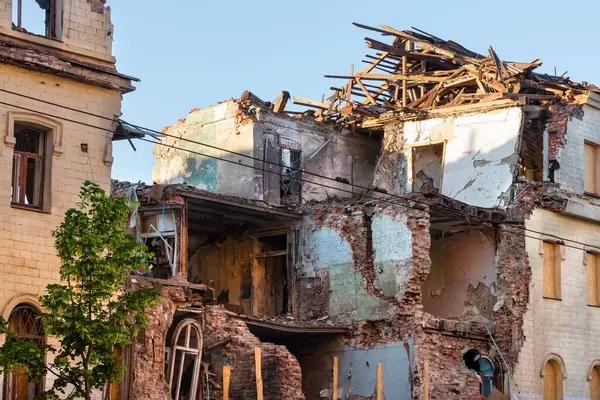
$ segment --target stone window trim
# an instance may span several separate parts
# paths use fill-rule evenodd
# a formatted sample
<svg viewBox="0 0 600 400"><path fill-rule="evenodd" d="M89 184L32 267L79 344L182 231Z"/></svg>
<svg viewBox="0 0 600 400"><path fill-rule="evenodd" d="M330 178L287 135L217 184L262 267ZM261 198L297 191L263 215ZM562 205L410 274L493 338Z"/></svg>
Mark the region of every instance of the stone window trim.
<svg viewBox="0 0 600 400"><path fill-rule="evenodd" d="M596 359L592 361L588 370L588 374L587 374L586 378L588 382L592 380L592 375L594 368L600 368L600 359Z"/></svg>
<svg viewBox="0 0 600 400"><path fill-rule="evenodd" d="M7 133L5 137L5 143L7 147L14 148L16 143L14 128L16 122L29 123L41 126L49 130L50 131L52 147L52 155L57 158L63 154L63 127L62 123L50 118L34 113L14 111L9 111L7 118L8 122Z"/></svg>
<svg viewBox="0 0 600 400"><path fill-rule="evenodd" d="M544 360L541 366L540 372L540 376L543 380L545 374L544 371L545 365L549 362L553 360L554 361L560 366L561 371L563 380L567 380L567 374L564 362L562 358L559 354L551 352L545 355ZM590 375L591 373L591 368L590 370Z"/></svg>

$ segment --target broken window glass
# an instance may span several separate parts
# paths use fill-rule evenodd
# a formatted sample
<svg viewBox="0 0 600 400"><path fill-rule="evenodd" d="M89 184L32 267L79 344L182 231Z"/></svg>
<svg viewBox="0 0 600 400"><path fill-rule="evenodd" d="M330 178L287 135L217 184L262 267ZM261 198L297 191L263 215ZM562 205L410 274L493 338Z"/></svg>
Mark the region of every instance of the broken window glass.
<svg viewBox="0 0 600 400"><path fill-rule="evenodd" d="M35 126L19 123L15 123L14 132L16 143L15 142L13 161L13 173L11 191L11 204L24 205L35 208L41 208L42 204L45 157L44 150L47 132L43 129Z"/></svg>
<svg viewBox="0 0 600 400"><path fill-rule="evenodd" d="M203 336L199 323L194 319L190 318L186 318L179 323L172 335L168 352L168 382L171 394L173 400L200 400L201 387L198 383L203 345Z"/></svg>
<svg viewBox="0 0 600 400"><path fill-rule="evenodd" d="M13 29L21 31L51 38L56 38L56 14L58 0L17 0L13 2L12 19L12 25Z"/></svg>

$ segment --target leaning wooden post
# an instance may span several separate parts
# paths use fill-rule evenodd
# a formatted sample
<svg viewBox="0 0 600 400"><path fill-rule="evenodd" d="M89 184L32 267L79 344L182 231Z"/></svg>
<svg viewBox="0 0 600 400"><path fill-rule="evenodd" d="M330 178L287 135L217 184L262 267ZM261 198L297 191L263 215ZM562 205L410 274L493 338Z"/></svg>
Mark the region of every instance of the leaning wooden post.
<svg viewBox="0 0 600 400"><path fill-rule="evenodd" d="M423 378L424 386L424 400L429 400L429 362L428 360L424 360Z"/></svg>
<svg viewBox="0 0 600 400"><path fill-rule="evenodd" d="M377 400L383 400L383 365L382 363L378 363L377 368Z"/></svg>
<svg viewBox="0 0 600 400"><path fill-rule="evenodd" d="M257 400L263 400L263 384L262 380L261 359L261 349L260 347L256 347L254 348L255 352L255 364L256 382L257 396Z"/></svg>
<svg viewBox="0 0 600 400"><path fill-rule="evenodd" d="M333 360L333 393L332 398L333 400L337 400L338 398L338 376L339 370L338 357L334 357Z"/></svg>
<svg viewBox="0 0 600 400"><path fill-rule="evenodd" d="M229 400L229 396L230 376L231 370L230 366L223 366L223 400Z"/></svg>

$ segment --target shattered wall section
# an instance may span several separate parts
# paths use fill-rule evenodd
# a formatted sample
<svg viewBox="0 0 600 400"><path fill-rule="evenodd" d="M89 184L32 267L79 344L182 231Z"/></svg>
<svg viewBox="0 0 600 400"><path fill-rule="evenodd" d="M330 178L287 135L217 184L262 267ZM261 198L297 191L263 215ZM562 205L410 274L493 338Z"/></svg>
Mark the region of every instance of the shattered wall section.
<svg viewBox="0 0 600 400"><path fill-rule="evenodd" d="M326 124L320 124L315 122L289 118L262 111L258 113L256 125L258 130L262 131L265 138L265 145L270 146L280 153L282 149L289 149L301 151L300 166L307 172L339 180L336 182L313 175L305 174L300 176L307 181L301 182L303 203L314 201L323 201L329 198L346 198L351 196L353 192L352 184L363 186L369 186L380 144L377 140L373 140L357 135L352 135L350 131ZM279 176L274 176L270 187L264 188L269 202L278 203L279 181ZM320 185L326 185L334 188L325 188Z"/></svg>
<svg viewBox="0 0 600 400"><path fill-rule="evenodd" d="M138 336L132 344L132 355L130 392L128 398L132 400L171 400L171 395L165 377L165 342L168 330L171 326L178 303L183 305L186 299L182 288L167 288L162 291L160 300L156 306L146 312L150 323Z"/></svg>
<svg viewBox="0 0 600 400"><path fill-rule="evenodd" d="M464 232L449 236L432 239L432 243L430 253L432 265L430 274L422 285L424 310L437 317L458 319L468 321L490 322L492 315L492 308L496 301L495 237L493 230Z"/></svg>
<svg viewBox="0 0 600 400"><path fill-rule="evenodd" d="M386 206L340 206L323 210L305 218L302 224L301 255L298 272L300 283L300 316L304 318L318 318L328 315L333 321L344 322L385 319L393 316L401 298L407 289L412 275L412 236L407 224L407 215L402 207ZM323 293L323 298L319 301L312 299L315 289ZM324 286L329 288L329 294L323 291ZM326 310L330 313L322 315Z"/></svg>
<svg viewBox="0 0 600 400"><path fill-rule="evenodd" d="M445 143L441 184L441 194L475 206L488 208L506 205L508 196L518 164L518 146L522 121L522 110L516 106L508 109L415 121L404 122L403 139L400 151L400 160L396 163L400 169L397 179L406 179L398 183L399 194L413 191L413 145L429 145ZM395 129L386 129L386 135L398 134ZM383 142L387 143L392 140L386 137Z"/></svg>
<svg viewBox="0 0 600 400"><path fill-rule="evenodd" d="M206 310L206 320L205 337L214 342L225 341L224 345L209 350L204 357L210 366L210 372L214 374L213 381L222 383L222 371L224 365L230 365L231 371L230 398L240 400L256 400L256 382L254 352L254 347L259 346L262 350L262 368L263 392L265 400L305 400L302 391L302 373L299 362L284 346L280 346L269 343L263 343L249 331L245 323L238 319L234 318L233 314L218 306L208 306ZM222 390L218 388L211 388L211 398L217 400L222 399Z"/></svg>

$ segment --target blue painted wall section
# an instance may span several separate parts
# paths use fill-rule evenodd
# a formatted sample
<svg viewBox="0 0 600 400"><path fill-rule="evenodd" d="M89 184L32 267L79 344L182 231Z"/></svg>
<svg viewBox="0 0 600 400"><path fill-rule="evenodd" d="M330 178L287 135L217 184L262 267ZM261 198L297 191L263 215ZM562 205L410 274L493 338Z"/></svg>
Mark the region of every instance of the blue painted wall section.
<svg viewBox="0 0 600 400"><path fill-rule="evenodd" d="M407 400L411 398L410 372L411 368L410 358L405 346L412 352L412 342L407 343L396 343L378 346L367 350L347 348L343 351L331 355L339 357L339 383L342 394L341 398L345 399L348 393L369 398L376 392L377 363L383 363L383 380L384 398L388 400Z"/></svg>

